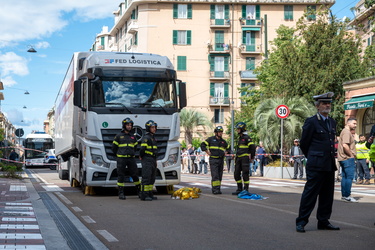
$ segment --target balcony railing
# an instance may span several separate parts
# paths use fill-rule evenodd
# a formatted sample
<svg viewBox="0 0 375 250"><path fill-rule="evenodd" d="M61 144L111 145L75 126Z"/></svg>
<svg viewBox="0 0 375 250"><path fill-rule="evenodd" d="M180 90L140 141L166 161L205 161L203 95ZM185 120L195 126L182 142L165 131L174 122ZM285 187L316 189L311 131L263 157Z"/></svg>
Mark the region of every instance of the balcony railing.
<svg viewBox="0 0 375 250"><path fill-rule="evenodd" d="M255 74L253 70L246 70L244 71L239 71L240 76L242 80L247 80L245 79L253 80L257 79L257 75Z"/></svg>
<svg viewBox="0 0 375 250"><path fill-rule="evenodd" d="M208 49L210 53L229 53L231 48L231 45L227 43L215 43L214 45L208 44Z"/></svg>
<svg viewBox="0 0 375 250"><path fill-rule="evenodd" d="M137 20L133 20L135 19L131 20L132 21L128 22L127 29L129 33L136 33L138 30L138 24Z"/></svg>
<svg viewBox="0 0 375 250"><path fill-rule="evenodd" d="M214 28L216 27L225 28L229 28L231 26L230 19L211 19L210 22L210 27Z"/></svg>
<svg viewBox="0 0 375 250"><path fill-rule="evenodd" d="M230 103L229 97L211 97L213 96L209 97L209 105L226 106L228 106Z"/></svg>
<svg viewBox="0 0 375 250"><path fill-rule="evenodd" d="M262 21L260 20L255 19L239 18L241 26L243 26L248 27L246 26L253 27L261 27L262 23Z"/></svg>
<svg viewBox="0 0 375 250"><path fill-rule="evenodd" d="M261 49L261 45L254 45L256 44L249 45L245 44L241 44L240 47L241 53L244 54L260 54L262 52Z"/></svg>
<svg viewBox="0 0 375 250"><path fill-rule="evenodd" d="M230 77L230 72L228 71L210 71L210 78L213 79L229 79Z"/></svg>

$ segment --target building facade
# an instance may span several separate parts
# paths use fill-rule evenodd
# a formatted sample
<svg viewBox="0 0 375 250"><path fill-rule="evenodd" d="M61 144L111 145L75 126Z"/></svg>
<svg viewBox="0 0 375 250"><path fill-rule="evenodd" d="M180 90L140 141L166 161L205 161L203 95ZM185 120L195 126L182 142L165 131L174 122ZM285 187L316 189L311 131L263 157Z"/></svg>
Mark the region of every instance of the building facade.
<svg viewBox="0 0 375 250"><path fill-rule="evenodd" d="M141 0L136 1L125 0L114 13L115 21L113 28L103 27L102 33L98 34L91 49L95 51L142 52L153 53L168 56L177 70L178 78L187 83L187 108L193 108L207 115L215 125L223 125L226 119L230 117L232 110L239 110L241 106L240 98L244 93L244 88L253 88L258 86L257 77L253 71L267 56L266 52L272 49L269 42L276 38L276 29L281 25L293 27L307 10L317 10L322 3L329 7L334 4L335 0L322 0L318 5L316 0L191 0L172 1L164 0L159 1ZM308 17L314 20L315 14Z"/></svg>

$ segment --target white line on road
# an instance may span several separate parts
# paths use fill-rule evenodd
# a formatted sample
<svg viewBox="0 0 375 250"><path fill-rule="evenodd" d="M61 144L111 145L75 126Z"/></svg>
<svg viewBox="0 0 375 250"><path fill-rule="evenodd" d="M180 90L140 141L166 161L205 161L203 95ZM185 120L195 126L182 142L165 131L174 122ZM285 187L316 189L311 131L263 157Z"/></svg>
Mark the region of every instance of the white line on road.
<svg viewBox="0 0 375 250"><path fill-rule="evenodd" d="M82 212L82 210L78 207L72 207L72 209L76 212Z"/></svg>
<svg viewBox="0 0 375 250"><path fill-rule="evenodd" d="M13 249L11 250L18 249L24 249L28 250L26 249L35 250L46 250L46 249L44 245L18 245L18 243L15 247L15 245L0 245L0 249Z"/></svg>
<svg viewBox="0 0 375 250"><path fill-rule="evenodd" d="M97 230L97 232L101 235L109 242L118 242L118 239L117 239L106 230Z"/></svg>
<svg viewBox="0 0 375 250"><path fill-rule="evenodd" d="M27 191L26 185L10 185L10 187L9 191Z"/></svg>
<svg viewBox="0 0 375 250"><path fill-rule="evenodd" d="M84 220L88 223L96 223L96 221L95 221L89 216L81 216L83 219Z"/></svg>
<svg viewBox="0 0 375 250"><path fill-rule="evenodd" d="M32 225L24 224L26 225L20 224L0 224L0 229L20 229L24 230L39 229L39 226L37 225Z"/></svg>
<svg viewBox="0 0 375 250"><path fill-rule="evenodd" d="M62 200L67 204L73 204L71 201L62 194L59 192L54 193Z"/></svg>
<svg viewBox="0 0 375 250"><path fill-rule="evenodd" d="M2 221L13 222L35 222L36 220L36 218L31 218L15 217L4 217L3 216Z"/></svg>
<svg viewBox="0 0 375 250"><path fill-rule="evenodd" d="M1 233L0 235L0 239L42 239L42 238L41 234L22 234L16 233L18 234Z"/></svg>
<svg viewBox="0 0 375 250"><path fill-rule="evenodd" d="M54 185L50 184L47 184L49 185L42 185L43 188L47 191L53 191L58 192L65 191L59 187L58 186L53 184Z"/></svg>

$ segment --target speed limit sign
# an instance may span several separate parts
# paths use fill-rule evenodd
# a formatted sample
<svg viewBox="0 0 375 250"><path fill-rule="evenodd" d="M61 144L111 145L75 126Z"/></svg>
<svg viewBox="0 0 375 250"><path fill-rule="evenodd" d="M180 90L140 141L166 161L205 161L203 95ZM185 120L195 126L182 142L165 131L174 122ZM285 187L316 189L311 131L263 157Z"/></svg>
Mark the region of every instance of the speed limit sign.
<svg viewBox="0 0 375 250"><path fill-rule="evenodd" d="M277 117L282 118L280 119L284 119L288 117L290 113L290 112L289 108L285 105L279 105L276 109L276 113Z"/></svg>

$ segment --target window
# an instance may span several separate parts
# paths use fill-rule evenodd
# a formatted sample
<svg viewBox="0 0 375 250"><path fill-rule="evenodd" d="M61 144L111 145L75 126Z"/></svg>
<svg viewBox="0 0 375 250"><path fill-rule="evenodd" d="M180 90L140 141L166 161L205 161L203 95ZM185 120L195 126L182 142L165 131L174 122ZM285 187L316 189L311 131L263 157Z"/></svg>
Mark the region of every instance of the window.
<svg viewBox="0 0 375 250"><path fill-rule="evenodd" d="M215 77L223 77L225 76L225 72L229 72L229 56L210 56L209 60L210 64L210 71L213 72Z"/></svg>
<svg viewBox="0 0 375 250"><path fill-rule="evenodd" d="M134 45L138 45L138 33L137 31L134 35Z"/></svg>
<svg viewBox="0 0 375 250"><path fill-rule="evenodd" d="M186 31L178 30L173 30L173 44L182 45L191 45L191 30L184 30Z"/></svg>
<svg viewBox="0 0 375 250"><path fill-rule="evenodd" d="M192 5L190 4L173 4L173 18L176 19L192 19Z"/></svg>
<svg viewBox="0 0 375 250"><path fill-rule="evenodd" d="M186 57L187 56L177 56L177 70L182 71L186 71L187 67L186 60L187 62Z"/></svg>
<svg viewBox="0 0 375 250"><path fill-rule="evenodd" d="M309 21L314 20L316 20L316 6L312 5L308 5L310 6L307 6L307 11L308 15L307 18Z"/></svg>
<svg viewBox="0 0 375 250"><path fill-rule="evenodd" d="M293 5L284 5L284 20L289 21L293 21Z"/></svg>
<svg viewBox="0 0 375 250"><path fill-rule="evenodd" d="M210 99L211 97L210 103L213 104L229 104L229 83L210 83Z"/></svg>
<svg viewBox="0 0 375 250"><path fill-rule="evenodd" d="M248 95L247 94L247 91L245 90L249 90L253 88L254 88L255 84L256 83L241 83L241 90L240 88L241 97L244 96Z"/></svg>
<svg viewBox="0 0 375 250"><path fill-rule="evenodd" d="M101 47L102 45L104 49L105 42L105 38L103 37L101 37L101 43L100 41Z"/></svg>
<svg viewBox="0 0 375 250"><path fill-rule="evenodd" d="M256 51L255 33L255 31L243 31L243 45L244 43L246 47L246 51Z"/></svg>
<svg viewBox="0 0 375 250"><path fill-rule="evenodd" d="M132 10L131 15L131 19L138 19L138 7L135 8L137 9Z"/></svg>
<svg viewBox="0 0 375 250"><path fill-rule="evenodd" d="M255 57L246 57L246 70L254 70L255 68Z"/></svg>
<svg viewBox="0 0 375 250"><path fill-rule="evenodd" d="M215 109L214 114L214 123L224 123L224 109Z"/></svg>
<svg viewBox="0 0 375 250"><path fill-rule="evenodd" d="M211 5L210 8L210 19L214 19L215 21L215 25L223 25L225 24L225 20L229 20L229 5Z"/></svg>
<svg viewBox="0 0 375 250"><path fill-rule="evenodd" d="M260 20L260 5L242 5L242 18L246 19L247 20ZM247 23L247 25L252 25L254 24Z"/></svg>
<svg viewBox="0 0 375 250"><path fill-rule="evenodd" d="M224 31L215 31L215 51L224 51Z"/></svg>

